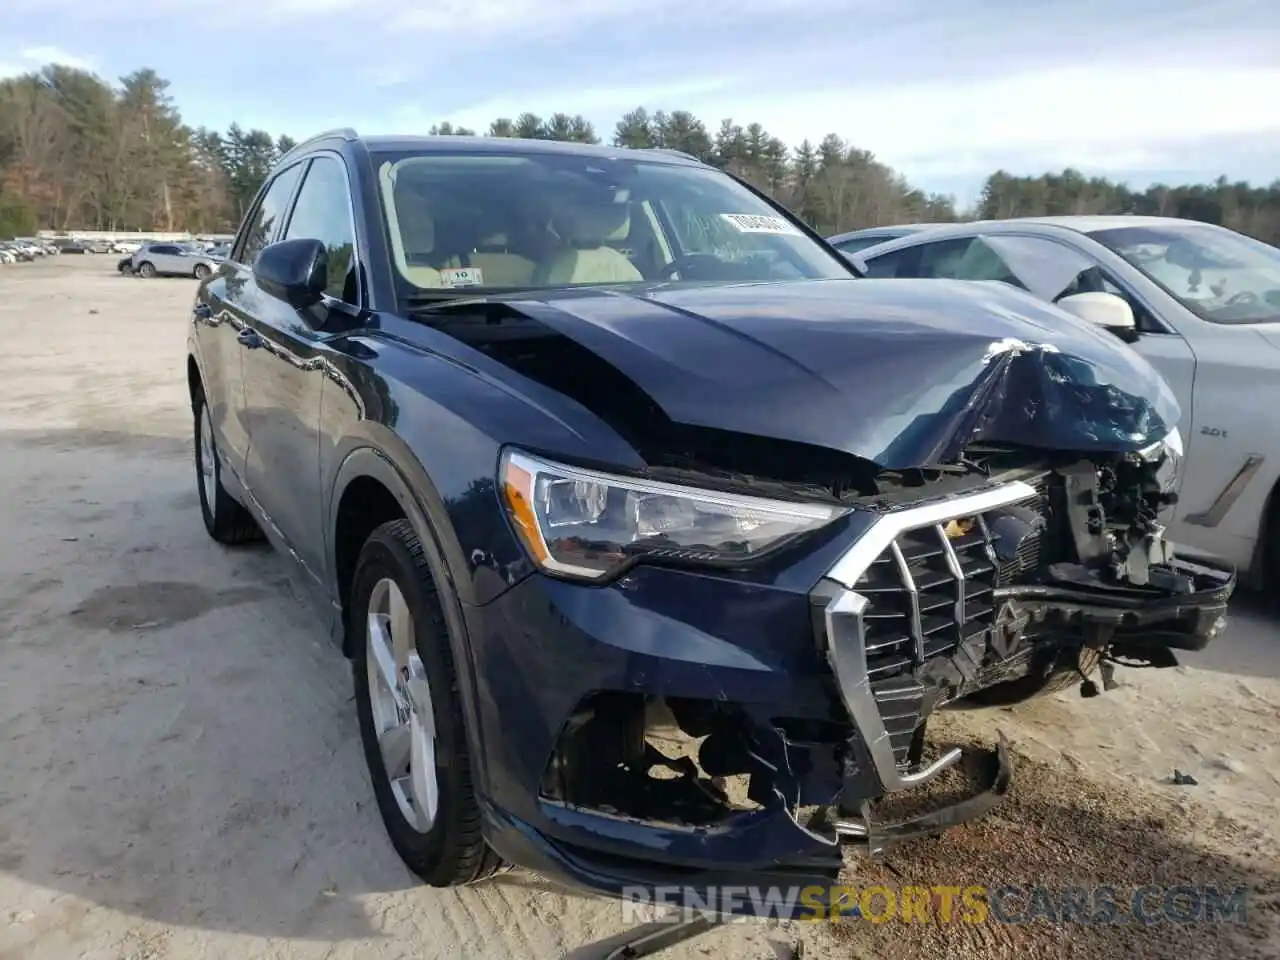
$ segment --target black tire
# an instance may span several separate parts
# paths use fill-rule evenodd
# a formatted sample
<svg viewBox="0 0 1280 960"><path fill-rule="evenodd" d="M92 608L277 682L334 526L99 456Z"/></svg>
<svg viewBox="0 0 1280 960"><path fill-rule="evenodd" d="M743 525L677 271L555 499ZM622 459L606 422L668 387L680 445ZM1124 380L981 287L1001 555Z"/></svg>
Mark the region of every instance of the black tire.
<svg viewBox="0 0 1280 960"><path fill-rule="evenodd" d="M1079 669L1064 665L1058 666L1045 676L1030 675L995 685L965 697L960 705L970 707L987 707L1008 706L1071 689L1077 687L1096 672L1101 661L1101 650L1091 647L1080 648L1078 663Z"/></svg>
<svg viewBox="0 0 1280 960"><path fill-rule="evenodd" d="M150 279L156 276L156 269L152 263L148 261L144 261L138 268L138 272L142 277Z"/></svg>
<svg viewBox="0 0 1280 960"><path fill-rule="evenodd" d="M354 573L347 625L359 729L379 811L393 847L409 869L430 886L444 887L479 882L499 871L504 864L483 839L478 805L474 794L465 727L447 628L434 580L416 534L408 520L396 520L379 526L364 544ZM415 645L424 666L433 706L439 803L436 819L427 833L419 832L405 818L392 792L375 730L370 697L365 626L373 587L384 578L392 578L404 597L415 626Z"/></svg>
<svg viewBox="0 0 1280 960"><path fill-rule="evenodd" d="M209 267L205 264L201 263L196 265L193 272L195 279L201 281L208 277L211 272Z"/></svg>
<svg viewBox="0 0 1280 960"><path fill-rule="evenodd" d="M220 463L216 453L216 437L210 433L208 440L209 448L215 452L212 458L212 498L206 488L204 477L204 449L201 437L208 421L205 415L205 399L202 391L197 391L193 404L194 464L202 518L209 536L217 542L229 545L253 542L262 539L262 532L248 510L228 493L221 481Z"/></svg>

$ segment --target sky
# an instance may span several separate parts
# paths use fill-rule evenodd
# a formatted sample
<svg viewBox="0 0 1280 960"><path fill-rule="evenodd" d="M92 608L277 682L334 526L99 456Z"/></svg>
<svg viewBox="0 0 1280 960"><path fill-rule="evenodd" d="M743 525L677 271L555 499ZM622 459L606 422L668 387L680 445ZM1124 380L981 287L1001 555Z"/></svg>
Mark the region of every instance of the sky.
<svg viewBox="0 0 1280 960"><path fill-rule="evenodd" d="M792 145L833 132L899 170L918 187L972 201L990 171L1036 174L1069 166L1143 186L1152 182L1201 182L1221 176L1267 184L1280 177L1280 0L773 0L360 0L173 0L141 7L104 0L24 0L0 5L0 75L22 72L50 61L85 67L110 80L147 65L166 78L185 120L192 125L258 127L300 139L325 128L349 125L364 133L414 133L446 120L483 131L495 117L560 112L584 114L607 141L619 116L632 108L690 110L714 132L723 118L759 123Z"/></svg>

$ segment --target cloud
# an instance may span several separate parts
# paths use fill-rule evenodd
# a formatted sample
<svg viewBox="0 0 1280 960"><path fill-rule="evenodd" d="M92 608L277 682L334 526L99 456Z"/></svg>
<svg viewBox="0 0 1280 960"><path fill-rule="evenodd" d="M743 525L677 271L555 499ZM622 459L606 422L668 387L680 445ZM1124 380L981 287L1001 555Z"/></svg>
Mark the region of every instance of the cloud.
<svg viewBox="0 0 1280 960"><path fill-rule="evenodd" d="M1171 67L1139 69L1103 65L1039 71L963 83L901 83L890 86L851 86L840 90L820 89L754 97L703 99L693 106L702 114L752 116L790 144L836 131L894 164L935 163L947 157L953 166L989 170L993 159L1007 153L1039 158L1045 162L1087 162L1102 166L1149 162L1169 144L1193 135L1200 139L1280 132L1280 115L1273 107L1280 89L1280 68L1258 67L1236 69Z"/></svg>
<svg viewBox="0 0 1280 960"><path fill-rule="evenodd" d="M50 64L56 64L82 70L91 71L95 69L96 62L94 58L78 56L54 46L34 46L23 49L12 59L0 59L0 77L14 76L33 71Z"/></svg>
<svg viewBox="0 0 1280 960"><path fill-rule="evenodd" d="M1175 171L1271 179L1280 121L1272 106L1280 89L1280 5L1273 0L1044 0L978 0L958 5L921 0L633 0L434 0L430 5L388 0L177 0L148 10L146 30L138 30L136 9L109 2L22 0L0 10L0 70L19 72L38 65L24 58L35 50L69 63L91 60L109 76L150 65L173 83L170 91L190 123L225 127L232 121L301 137L328 126L350 125L367 132L417 132L444 121L481 130L500 115L582 113L607 138L621 114L635 107L690 110L714 131L722 118L759 123L793 145L832 132L875 154L930 190L975 183L996 167L1029 173L1071 165L1112 175ZM193 45L218 50L217 63L190 55ZM95 58L71 56L65 50L94 52Z"/></svg>
<svg viewBox="0 0 1280 960"><path fill-rule="evenodd" d="M394 115L397 121L417 130L440 120L484 132L492 120L502 117L514 119L524 112L539 112L530 105L547 104L549 108L539 114L545 118L556 111L601 118L596 133L604 138L611 136L613 123L625 113L643 103L676 104L715 94L724 94L732 85L732 78L724 77L658 84L580 89L556 88L509 94L442 112L425 113L419 105L410 103L402 106Z"/></svg>

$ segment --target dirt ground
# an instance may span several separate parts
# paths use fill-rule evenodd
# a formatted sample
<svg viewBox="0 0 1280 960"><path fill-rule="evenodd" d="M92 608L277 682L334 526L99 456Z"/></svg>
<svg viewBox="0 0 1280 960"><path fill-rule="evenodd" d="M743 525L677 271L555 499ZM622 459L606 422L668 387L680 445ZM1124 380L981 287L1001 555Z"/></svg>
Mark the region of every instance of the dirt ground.
<svg viewBox="0 0 1280 960"><path fill-rule="evenodd" d="M115 276L113 256L68 257L0 268L0 899L0 960L83 960L551 957L624 928L621 905L564 892L519 870L477 888L443 891L419 887L398 862L380 828L360 753L347 665L297 595L284 562L262 547L228 552L207 540L198 516L184 375L184 337L194 282ZM1141 884L1247 886L1247 923L1063 924L744 923L717 930L663 957L784 957L801 942L805 958L1010 957L1280 957L1280 834L1276 814L1280 792L1280 631L1271 619L1242 601L1218 647L1172 671L1120 671L1121 687L1093 700L1062 694L1026 708L951 716L941 732L960 738L1005 731L1018 763L1012 796L987 820L896 852L880 863L851 862L852 884L1113 885L1122 903ZM1195 786L1170 783L1175 767L1197 779Z"/></svg>

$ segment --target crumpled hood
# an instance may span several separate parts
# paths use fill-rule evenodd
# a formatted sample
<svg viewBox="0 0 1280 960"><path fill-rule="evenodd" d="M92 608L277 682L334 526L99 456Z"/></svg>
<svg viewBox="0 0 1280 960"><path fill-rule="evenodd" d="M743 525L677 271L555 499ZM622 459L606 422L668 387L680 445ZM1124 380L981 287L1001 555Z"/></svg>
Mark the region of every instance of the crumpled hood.
<svg viewBox="0 0 1280 960"><path fill-rule="evenodd" d="M1181 416L1172 391L1153 368L1112 334L1005 285L936 280L835 280L732 285L651 287L639 292L586 288L507 300L513 307L585 347L629 378L677 423L803 442L849 453L891 470L953 460L969 442L980 440L1086 453L1130 451L1162 439Z"/></svg>

